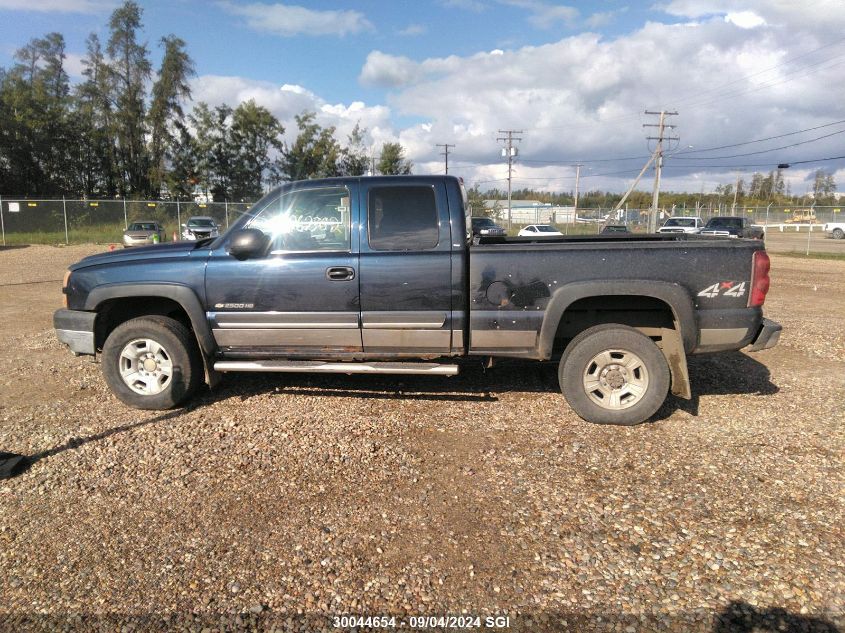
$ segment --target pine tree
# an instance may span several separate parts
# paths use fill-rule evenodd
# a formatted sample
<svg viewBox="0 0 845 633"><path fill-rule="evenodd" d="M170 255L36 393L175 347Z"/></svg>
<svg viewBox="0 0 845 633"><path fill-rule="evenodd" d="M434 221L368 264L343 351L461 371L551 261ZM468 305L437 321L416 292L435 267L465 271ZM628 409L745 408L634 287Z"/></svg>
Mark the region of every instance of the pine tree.
<svg viewBox="0 0 845 633"><path fill-rule="evenodd" d="M138 42L138 32L142 26L142 9L132 0L128 0L113 12L109 21L110 37L107 46L107 52L111 60L109 68L114 80L115 104L114 122L120 169L122 193L144 194L149 190L148 167L149 161L145 146L145 85L152 73L146 45Z"/></svg>
<svg viewBox="0 0 845 633"><path fill-rule="evenodd" d="M150 136L150 168L149 175L151 194L158 194L166 180L166 159L173 151L175 126L181 125L184 120L183 102L189 100L191 96L189 78L195 74L193 62L185 50L185 41L173 35L161 38L161 44L165 50L158 76L152 88L152 100L148 116Z"/></svg>

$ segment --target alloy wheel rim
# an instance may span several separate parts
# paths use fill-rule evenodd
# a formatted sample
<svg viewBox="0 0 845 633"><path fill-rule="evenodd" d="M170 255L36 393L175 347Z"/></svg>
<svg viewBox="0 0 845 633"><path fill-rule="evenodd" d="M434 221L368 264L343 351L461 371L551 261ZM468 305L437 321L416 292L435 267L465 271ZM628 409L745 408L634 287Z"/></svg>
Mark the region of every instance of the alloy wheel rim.
<svg viewBox="0 0 845 633"><path fill-rule="evenodd" d="M643 360L636 354L628 350L618 349L610 349L598 353L587 363L582 378L583 389L591 401L605 409L614 411L627 409L635 405L644 397L649 385L649 376Z"/></svg>
<svg viewBox="0 0 845 633"><path fill-rule="evenodd" d="M170 355L164 347L158 342L148 338L141 338L129 342L120 353L119 362L120 375L125 384L136 393L147 396L160 394L169 386L172 379L173 364Z"/></svg>

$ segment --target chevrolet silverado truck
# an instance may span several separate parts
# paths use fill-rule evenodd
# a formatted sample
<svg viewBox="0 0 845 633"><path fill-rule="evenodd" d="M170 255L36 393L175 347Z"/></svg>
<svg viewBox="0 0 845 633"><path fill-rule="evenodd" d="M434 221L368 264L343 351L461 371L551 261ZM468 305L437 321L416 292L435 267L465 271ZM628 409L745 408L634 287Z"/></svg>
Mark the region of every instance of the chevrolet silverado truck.
<svg viewBox="0 0 845 633"><path fill-rule="evenodd" d="M769 260L761 240L729 240L681 234L656 235L618 234L547 238L474 236L463 184L452 176L344 177L289 183L269 193L218 238L92 255L71 266L63 280L65 307L53 315L57 336L76 354L100 355L105 380L118 398L132 407L164 410L186 401L206 381L213 388L226 372L308 372L455 375L464 363L512 359L558 362L559 387L574 411L589 422L632 425L652 417L671 391L681 397L691 397L686 355L739 349L760 350L776 345L782 327L763 317L762 307L769 285Z"/></svg>

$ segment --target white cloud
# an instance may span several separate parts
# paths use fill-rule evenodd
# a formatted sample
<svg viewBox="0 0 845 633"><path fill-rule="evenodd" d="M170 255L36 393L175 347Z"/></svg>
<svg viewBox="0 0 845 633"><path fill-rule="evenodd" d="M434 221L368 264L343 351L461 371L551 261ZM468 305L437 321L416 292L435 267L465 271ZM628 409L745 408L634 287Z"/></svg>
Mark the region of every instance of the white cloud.
<svg viewBox="0 0 845 633"><path fill-rule="evenodd" d="M390 109L384 105L368 106L359 100L346 104L330 104L302 86L289 84L279 86L271 82L252 80L241 77L204 75L194 79L191 84L194 103L202 101L212 106L226 104L236 108L239 103L252 99L258 104L264 106L280 120L286 129L286 138L290 140L296 136L297 130L295 116L305 111L317 112L317 122L323 126L336 126L337 138L343 143L356 124L368 129L370 138L392 138L393 133L390 122Z"/></svg>
<svg viewBox="0 0 845 633"><path fill-rule="evenodd" d="M268 32L285 37L304 35L316 36L333 35L343 36L372 30L373 26L362 13L354 10L314 10L295 5L254 3L248 4L239 4L232 2L221 2L220 6L230 13L245 18L247 25L254 30Z"/></svg>
<svg viewBox="0 0 845 633"><path fill-rule="evenodd" d="M388 104L393 112L425 121L395 132L420 171L441 165L435 143L455 143L449 169L472 182L505 178L507 170L499 155L498 129L524 129L515 178L519 185L554 190L571 190L575 181L569 163L584 160L582 189L623 189L641 168L646 159L593 163L594 159L647 156L649 152L642 123L652 122L643 109L676 109L681 113L672 120L684 146L713 147L793 131L843 118L828 87L840 83L843 47L829 48L812 55L805 54L833 41L816 35L816 18L802 22L797 11L790 15L789 29L781 29L786 4L774 2L768 11L764 2L731 2L730 11L712 14L714 0L702 14L693 0L684 3L691 22L680 24L647 23L638 30L611 40L592 34L574 35L546 45L422 60L372 51L361 69L360 82L389 88ZM666 158L665 187L711 191L716 184L731 182L736 175L726 164L761 164L745 168L749 178L752 171L767 171L781 160L796 160L840 154L833 139L768 154L716 161L703 160L708 156L732 155L777 146L778 142L689 155L697 160L681 160L681 155ZM841 5L826 18L832 25L845 23L845 5ZM798 169L785 172L795 191L803 187ZM755 25L754 38L737 37L737 28ZM812 134L794 137L794 141L812 138Z"/></svg>
<svg viewBox="0 0 845 633"><path fill-rule="evenodd" d="M767 21L752 11L740 11L738 12L730 12L725 15L725 21L736 25L744 29L750 29L765 25Z"/></svg>
<svg viewBox="0 0 845 633"><path fill-rule="evenodd" d="M399 30L397 34L404 36L415 36L425 34L428 30L426 26L422 24L415 24L417 23L408 25L406 28Z"/></svg>
<svg viewBox="0 0 845 633"><path fill-rule="evenodd" d="M64 69L72 80L77 80L83 77L83 73L84 67L82 61L85 55L74 53L66 53L63 65Z"/></svg>
<svg viewBox="0 0 845 633"><path fill-rule="evenodd" d="M406 57L389 55L376 50L369 53L358 79L365 85L374 85L392 87L396 87L412 83L419 76L419 64Z"/></svg>
<svg viewBox="0 0 845 633"><path fill-rule="evenodd" d="M546 29L550 29L562 24L567 26L571 26L579 15L579 11L573 7L562 5L551 4L541 0L498 0L502 4L513 6L525 10L528 14L527 18L530 24L537 28Z"/></svg>
<svg viewBox="0 0 845 633"><path fill-rule="evenodd" d="M0 10L29 11L35 12L78 13L96 13L111 9L115 6L115 2L96 0L0 0Z"/></svg>

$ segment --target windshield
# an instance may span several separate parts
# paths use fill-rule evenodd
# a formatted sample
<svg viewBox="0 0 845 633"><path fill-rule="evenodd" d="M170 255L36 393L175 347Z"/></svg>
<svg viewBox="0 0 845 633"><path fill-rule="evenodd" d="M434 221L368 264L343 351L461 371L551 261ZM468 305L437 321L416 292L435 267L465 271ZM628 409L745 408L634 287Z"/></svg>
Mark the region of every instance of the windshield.
<svg viewBox="0 0 845 633"><path fill-rule="evenodd" d="M155 231L157 226L153 223L143 223L138 222L130 224L128 231Z"/></svg>
<svg viewBox="0 0 845 633"><path fill-rule="evenodd" d="M215 226L214 221L210 218L191 218L187 224L190 227L201 227L212 228Z"/></svg>
<svg viewBox="0 0 845 633"><path fill-rule="evenodd" d="M712 218L708 221L707 226L708 228L721 227L725 227L742 228L742 219L733 217L718 217L716 218Z"/></svg>
<svg viewBox="0 0 845 633"><path fill-rule="evenodd" d="M696 227L696 220L693 218L669 218L663 226L672 227Z"/></svg>
<svg viewBox="0 0 845 633"><path fill-rule="evenodd" d="M473 218L472 223L474 227L496 227L495 223L489 218Z"/></svg>

